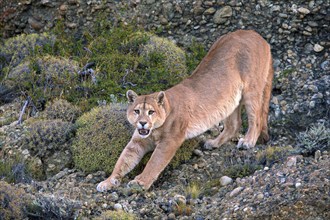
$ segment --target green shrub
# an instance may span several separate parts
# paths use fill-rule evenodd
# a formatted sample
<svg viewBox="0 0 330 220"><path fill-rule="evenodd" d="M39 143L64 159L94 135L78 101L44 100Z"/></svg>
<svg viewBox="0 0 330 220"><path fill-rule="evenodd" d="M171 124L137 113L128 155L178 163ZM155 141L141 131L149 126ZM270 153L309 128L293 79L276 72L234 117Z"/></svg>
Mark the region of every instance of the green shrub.
<svg viewBox="0 0 330 220"><path fill-rule="evenodd" d="M44 179L45 176L49 177L55 174L61 170L66 167L70 167L72 161L71 156L71 152L69 151L69 147L71 144L71 139L73 138L75 130L73 124L68 122L64 122L60 120L41 120L39 121L32 121L29 125L25 136L20 143L23 149L27 149L32 157L26 162L29 164L29 168L34 178L40 179ZM44 175L41 175L42 172Z"/></svg>
<svg viewBox="0 0 330 220"><path fill-rule="evenodd" d="M24 190L20 189L9 184L3 181L0 181L0 219L8 220L13 219L22 219L26 218L25 207L27 203L27 197L25 194Z"/></svg>
<svg viewBox="0 0 330 220"><path fill-rule="evenodd" d="M112 28L108 31L104 31L98 35L86 46L91 53L86 55L89 61L93 61L96 65L95 69L96 73L97 85L91 85L91 100L97 101L95 98L103 100L109 100L109 94L114 94L120 98L123 97L127 90L132 88L141 94L148 94L157 91L166 89L181 81L187 74L185 55L184 51L167 39L157 37L147 32L134 30L134 27L128 26L120 26L122 27Z"/></svg>
<svg viewBox="0 0 330 220"><path fill-rule="evenodd" d="M195 70L199 63L200 63L207 53L207 52L204 45L195 41L194 41L188 46L186 55L187 71L190 74Z"/></svg>
<svg viewBox="0 0 330 220"><path fill-rule="evenodd" d="M46 105L45 109L42 113L41 117L47 119L60 119L64 121L71 122L75 122L78 117L79 117L81 113L80 108L70 103L64 99L56 99Z"/></svg>
<svg viewBox="0 0 330 220"><path fill-rule="evenodd" d="M300 132L297 136L298 147L297 151L305 155L311 155L315 153L315 151L319 150L322 151L326 150L330 150L330 128L328 128L322 123L318 123L320 124L314 124L304 132Z"/></svg>
<svg viewBox="0 0 330 220"><path fill-rule="evenodd" d="M269 146L264 150L258 151L256 155L256 160L258 164L269 166L273 165L275 163L281 162L286 160L289 155L292 154L293 150L294 149L290 146L282 146L284 147L276 146Z"/></svg>
<svg viewBox="0 0 330 220"><path fill-rule="evenodd" d="M231 177L232 179L241 178L248 176L252 174L257 170L262 168L262 166L254 164L237 164L226 168L224 171L224 175Z"/></svg>
<svg viewBox="0 0 330 220"><path fill-rule="evenodd" d="M116 162L120 154L130 139L133 133L133 129L126 118L126 106L118 103L95 108L84 114L76 121L77 131L72 148L74 163L76 167L88 173L102 170L109 174L113 169Z"/></svg>
<svg viewBox="0 0 330 220"><path fill-rule="evenodd" d="M116 220L132 220L136 219L135 215L128 213L124 211L113 211L107 210L109 211L102 212L100 216L93 218L93 220L109 220L107 219Z"/></svg>

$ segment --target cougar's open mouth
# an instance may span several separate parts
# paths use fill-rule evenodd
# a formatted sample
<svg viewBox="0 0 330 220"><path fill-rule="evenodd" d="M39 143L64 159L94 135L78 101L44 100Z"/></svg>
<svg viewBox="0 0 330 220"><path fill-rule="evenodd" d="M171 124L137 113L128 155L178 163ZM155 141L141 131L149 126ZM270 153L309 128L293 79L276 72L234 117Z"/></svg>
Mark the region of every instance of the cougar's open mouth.
<svg viewBox="0 0 330 220"><path fill-rule="evenodd" d="M139 134L142 136L147 136L149 134L150 130L148 129L138 129Z"/></svg>

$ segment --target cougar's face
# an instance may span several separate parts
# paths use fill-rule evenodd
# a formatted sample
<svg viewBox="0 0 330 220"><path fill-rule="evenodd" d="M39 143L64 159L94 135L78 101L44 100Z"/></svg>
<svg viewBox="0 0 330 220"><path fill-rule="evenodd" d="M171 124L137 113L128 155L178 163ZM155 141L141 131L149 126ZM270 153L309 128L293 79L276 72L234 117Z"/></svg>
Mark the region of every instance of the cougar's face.
<svg viewBox="0 0 330 220"><path fill-rule="evenodd" d="M162 126L165 121L166 117L165 110L161 102L159 104L158 96L153 94L151 95L141 96L137 96L130 104L127 111L127 117L129 121L137 130L140 136L144 138L148 137L152 132L152 130Z"/></svg>

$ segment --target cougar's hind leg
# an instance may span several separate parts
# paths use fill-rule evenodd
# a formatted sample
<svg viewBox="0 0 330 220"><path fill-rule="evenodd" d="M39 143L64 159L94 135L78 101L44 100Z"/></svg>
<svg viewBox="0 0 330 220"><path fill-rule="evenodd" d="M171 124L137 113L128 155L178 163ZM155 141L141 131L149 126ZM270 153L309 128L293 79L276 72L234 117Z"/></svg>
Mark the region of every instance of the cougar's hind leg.
<svg viewBox="0 0 330 220"><path fill-rule="evenodd" d="M273 74L273 70L272 63L270 66L268 78L266 85L264 89L263 102L262 123L262 127L261 132L259 139L261 143L265 143L269 140L268 127L268 119L269 107L271 95L272 87Z"/></svg>
<svg viewBox="0 0 330 220"><path fill-rule="evenodd" d="M205 146L204 146L206 149L217 148L219 147L237 135L238 135L242 123L241 118L241 102L240 105L235 109L233 113L224 120L224 129L217 138L208 140L205 142Z"/></svg>

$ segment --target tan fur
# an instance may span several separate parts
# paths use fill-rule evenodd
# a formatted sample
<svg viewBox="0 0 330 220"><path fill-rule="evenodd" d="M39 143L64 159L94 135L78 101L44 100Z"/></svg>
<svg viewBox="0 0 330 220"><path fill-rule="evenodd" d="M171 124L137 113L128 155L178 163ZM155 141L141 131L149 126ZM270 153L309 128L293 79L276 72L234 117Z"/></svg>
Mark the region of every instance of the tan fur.
<svg viewBox="0 0 330 220"><path fill-rule="evenodd" d="M226 35L218 39L196 69L192 75L177 85L163 92L158 92L148 95L137 96L131 89L126 93L130 103L127 112L128 121L137 128L131 140L122 153L110 177L98 185L97 190L104 191L118 185L121 178L138 164L143 155L150 151L154 151L143 172L134 179L130 184L136 184L145 189L149 188L173 157L185 139L191 138L204 132L224 120L224 130L216 139L206 141L206 147L219 147L237 134L241 126L241 107L245 106L248 117L249 128L244 138L239 139L238 148L249 148L254 147L259 137L265 141L269 140L267 121L273 74L270 46L260 35L253 31L245 31L241 30Z"/></svg>

